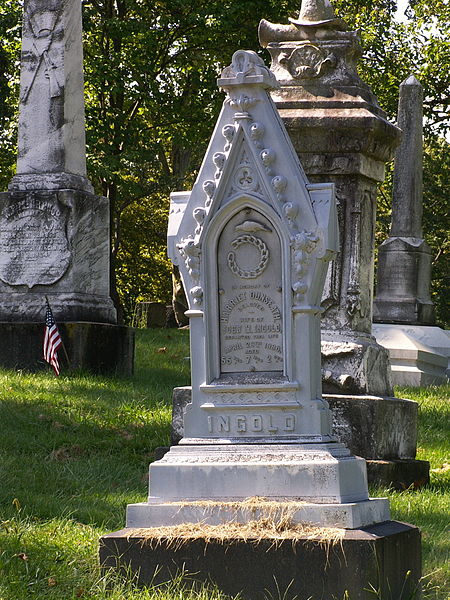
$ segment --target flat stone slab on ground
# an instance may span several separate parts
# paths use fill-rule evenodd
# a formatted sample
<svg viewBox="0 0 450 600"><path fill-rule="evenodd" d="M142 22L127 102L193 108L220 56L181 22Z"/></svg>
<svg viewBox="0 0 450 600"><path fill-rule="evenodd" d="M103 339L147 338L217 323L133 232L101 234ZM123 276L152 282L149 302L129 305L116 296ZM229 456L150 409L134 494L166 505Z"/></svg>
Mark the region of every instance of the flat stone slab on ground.
<svg viewBox="0 0 450 600"><path fill-rule="evenodd" d="M156 534L154 529L123 529L102 537L100 543L100 560L103 568L121 569L125 572L131 567L132 572L138 574L138 583L155 585L172 579L177 572L186 573L186 582L194 586L197 581L217 585L225 594L235 595L239 593L244 600L260 600L280 597L286 600L320 600L341 599L347 591L351 600L371 600L375 597L371 587L381 593L380 597L402 600L413 597L421 576L421 557L420 532L416 527L395 521L389 521L361 529L346 531L340 536L332 529L327 537L308 533L285 539L275 533L270 537L241 539L237 537L214 537L206 532L204 537L187 536L176 538Z"/></svg>

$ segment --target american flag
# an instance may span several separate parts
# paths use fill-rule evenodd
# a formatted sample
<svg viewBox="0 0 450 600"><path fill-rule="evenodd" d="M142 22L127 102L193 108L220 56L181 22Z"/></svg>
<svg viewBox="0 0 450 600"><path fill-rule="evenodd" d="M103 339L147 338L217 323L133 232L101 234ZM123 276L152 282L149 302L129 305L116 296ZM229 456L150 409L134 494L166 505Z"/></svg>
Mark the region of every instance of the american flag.
<svg viewBox="0 0 450 600"><path fill-rule="evenodd" d="M43 348L44 360L52 366L56 375L59 375L60 370L58 360L57 351L62 344L62 340L59 333L54 317L47 299L46 307L45 326L45 332Z"/></svg>

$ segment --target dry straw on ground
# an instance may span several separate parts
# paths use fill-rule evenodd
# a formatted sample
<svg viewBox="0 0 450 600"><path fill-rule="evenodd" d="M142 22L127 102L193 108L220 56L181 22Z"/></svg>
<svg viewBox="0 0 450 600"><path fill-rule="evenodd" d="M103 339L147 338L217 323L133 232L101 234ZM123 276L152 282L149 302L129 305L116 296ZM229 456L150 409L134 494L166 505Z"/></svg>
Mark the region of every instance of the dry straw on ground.
<svg viewBox="0 0 450 600"><path fill-rule="evenodd" d="M345 529L329 527L321 527L310 524L294 522L293 517L297 510L305 503L299 502L283 502L269 501L262 498L255 497L238 502L199 501L170 503L180 507L203 508L204 518L201 522L186 523L170 526L136 529L129 529L129 537L142 537L142 543L155 545L162 544L172 547L179 547L191 540L202 540L206 543L226 543L237 540L258 544L264 540L268 540L277 545L284 540L300 541L322 545L327 549L342 542L345 534ZM210 524L206 522L209 514L217 514L218 511L226 511L220 524Z"/></svg>

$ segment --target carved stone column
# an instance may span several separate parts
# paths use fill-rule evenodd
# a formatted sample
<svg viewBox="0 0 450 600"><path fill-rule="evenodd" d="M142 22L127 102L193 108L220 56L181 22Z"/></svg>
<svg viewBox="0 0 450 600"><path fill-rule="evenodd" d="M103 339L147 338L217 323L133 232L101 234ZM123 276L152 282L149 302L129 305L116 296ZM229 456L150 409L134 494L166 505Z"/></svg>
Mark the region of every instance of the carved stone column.
<svg viewBox="0 0 450 600"><path fill-rule="evenodd" d="M340 234L340 252L337 260L330 266L322 300L322 346L323 388L325 392L388 395L392 394L387 353L371 336L374 242L377 184L384 179L385 163L391 158L400 138L400 130L388 122L369 87L360 80L356 68L361 49L357 33L346 30L345 22L336 18L329 2L315 2L311 0L303 3L299 19L291 19L291 25L275 25L263 20L260 24L259 33L261 45L267 48L272 58L271 67L281 85L272 95L306 173L312 181L328 180L335 184L338 203Z"/></svg>

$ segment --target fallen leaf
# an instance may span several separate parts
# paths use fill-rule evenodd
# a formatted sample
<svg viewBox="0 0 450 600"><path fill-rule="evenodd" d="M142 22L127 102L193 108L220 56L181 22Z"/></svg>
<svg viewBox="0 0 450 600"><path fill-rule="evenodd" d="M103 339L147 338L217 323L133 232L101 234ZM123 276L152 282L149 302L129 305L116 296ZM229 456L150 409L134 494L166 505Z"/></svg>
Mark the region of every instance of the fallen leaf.
<svg viewBox="0 0 450 600"><path fill-rule="evenodd" d="M68 446L70 447L63 446L52 451L49 456L50 460L62 461L79 457L84 453L83 449L78 445Z"/></svg>
<svg viewBox="0 0 450 600"><path fill-rule="evenodd" d="M167 351L167 347L160 347L162 348L158 348L157 353L165 353Z"/></svg>
<svg viewBox="0 0 450 600"><path fill-rule="evenodd" d="M57 583L55 578L51 577L49 577L48 580L48 585L51 587L56 586Z"/></svg>
<svg viewBox="0 0 450 600"><path fill-rule="evenodd" d="M21 552L23 553L19 553L13 556L19 558L24 561L28 561L28 557L25 553Z"/></svg>

